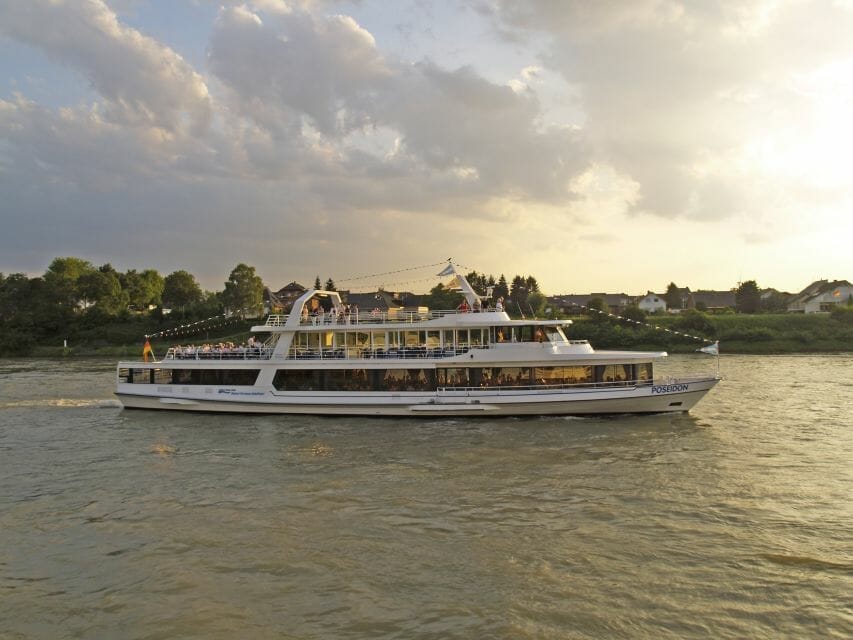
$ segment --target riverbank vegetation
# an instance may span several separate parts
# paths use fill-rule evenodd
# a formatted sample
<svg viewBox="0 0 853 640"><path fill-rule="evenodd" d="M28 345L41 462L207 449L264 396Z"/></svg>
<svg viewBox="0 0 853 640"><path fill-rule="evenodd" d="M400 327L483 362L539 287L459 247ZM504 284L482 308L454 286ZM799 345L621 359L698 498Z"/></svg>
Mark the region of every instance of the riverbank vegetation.
<svg viewBox="0 0 853 640"><path fill-rule="evenodd" d="M237 264L220 292L203 291L193 275L181 269L164 277L154 270L118 272L108 264L97 267L79 258L56 258L43 276L31 278L23 274L0 275L0 356L84 356L139 357L146 336L150 336L156 355L175 344L202 344L206 342L245 342L254 319L262 314L264 286L252 266ZM853 350L853 306L838 306L831 314L739 313L709 314L690 309L679 314L648 315L631 306L620 317L608 314L601 299L589 301L584 315L573 316L568 337L589 340L596 348L625 348L690 352L707 343L720 340L722 352L759 354L809 352L848 352ZM504 299L505 309L516 317L564 317L549 308L534 276L516 276L510 280L472 272L465 276L478 292ZM420 301L433 309L455 308L462 296L439 285Z"/></svg>
<svg viewBox="0 0 853 640"><path fill-rule="evenodd" d="M677 315L648 316L642 324L634 324L618 318L582 316L574 318L569 331L569 338L587 339L598 348L660 349L675 353L691 352L710 342L719 341L723 353L764 354L831 352L853 352L853 307L840 307L829 314L729 314L711 315L693 310Z"/></svg>

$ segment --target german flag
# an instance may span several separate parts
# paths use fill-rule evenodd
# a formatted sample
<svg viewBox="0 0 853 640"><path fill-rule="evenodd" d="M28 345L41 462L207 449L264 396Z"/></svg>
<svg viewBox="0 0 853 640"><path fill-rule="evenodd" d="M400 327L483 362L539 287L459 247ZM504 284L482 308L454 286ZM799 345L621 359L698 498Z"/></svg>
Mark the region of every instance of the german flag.
<svg viewBox="0 0 853 640"><path fill-rule="evenodd" d="M149 359L149 354L153 361L155 358L152 348L147 337L143 349L143 360L147 363Z"/></svg>

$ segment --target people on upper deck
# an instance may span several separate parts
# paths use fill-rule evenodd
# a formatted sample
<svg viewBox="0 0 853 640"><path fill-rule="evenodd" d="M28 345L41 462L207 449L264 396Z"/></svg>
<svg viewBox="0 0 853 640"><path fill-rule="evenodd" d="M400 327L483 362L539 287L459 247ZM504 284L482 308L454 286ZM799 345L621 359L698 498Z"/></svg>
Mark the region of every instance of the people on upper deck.
<svg viewBox="0 0 853 640"><path fill-rule="evenodd" d="M504 310L503 297L499 297L496 302L495 305L495 310L498 312L503 312Z"/></svg>
<svg viewBox="0 0 853 640"><path fill-rule="evenodd" d="M456 308L462 313L468 313L470 309L470 308L467 302L467 299L463 299L462 303Z"/></svg>

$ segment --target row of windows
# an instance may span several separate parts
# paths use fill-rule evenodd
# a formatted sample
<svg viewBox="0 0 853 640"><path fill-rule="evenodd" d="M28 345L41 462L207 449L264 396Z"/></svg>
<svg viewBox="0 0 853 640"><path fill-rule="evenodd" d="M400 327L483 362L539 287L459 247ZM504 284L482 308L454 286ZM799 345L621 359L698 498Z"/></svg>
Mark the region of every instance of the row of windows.
<svg viewBox="0 0 853 640"><path fill-rule="evenodd" d="M555 367L466 367L431 369L358 369L336 370L313 369L309 370L278 370L273 381L273 386L278 390L289 391L433 391L437 388L504 387L521 387L563 385L621 385L650 383L652 379L652 363L637 364Z"/></svg>
<svg viewBox="0 0 853 640"><path fill-rule="evenodd" d="M291 346L294 349L320 351L336 349L390 349L408 347L424 347L428 348L480 346L498 342L522 342L545 341L561 342L565 340L565 336L559 327L542 327L530 325L485 328L436 330L346 331L301 332L296 335Z"/></svg>
<svg viewBox="0 0 853 640"><path fill-rule="evenodd" d="M174 384L178 385L243 386L250 386L254 385L260 372L260 369L236 369L232 370L222 369L195 369L123 368L119 371L119 382L138 384L154 384L163 385Z"/></svg>
<svg viewBox="0 0 853 640"><path fill-rule="evenodd" d="M433 391L437 388L501 387L519 387L565 385L586 385L650 383L652 379L652 363L636 364L572 366L560 367L458 367L434 369L415 368L409 369L323 369L277 370L272 386L283 391ZM255 385L260 369L191 369L123 368L119 370L119 381L125 383L170 385L250 386Z"/></svg>

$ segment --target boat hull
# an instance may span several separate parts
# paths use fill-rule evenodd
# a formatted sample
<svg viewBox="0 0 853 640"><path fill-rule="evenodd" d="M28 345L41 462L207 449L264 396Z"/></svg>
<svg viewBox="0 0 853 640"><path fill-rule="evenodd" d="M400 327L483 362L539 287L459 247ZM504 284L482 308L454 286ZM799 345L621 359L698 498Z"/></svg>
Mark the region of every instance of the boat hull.
<svg viewBox="0 0 853 640"><path fill-rule="evenodd" d="M661 385L651 385L602 389L567 389L540 391L478 390L401 394L359 393L320 393L278 392L272 389L248 388L244 391L232 388L210 388L195 394L175 394L164 389L164 393L141 393L131 385L121 385L116 395L126 408L228 413L428 417L443 416L501 416L586 415L687 412L718 382L719 378L705 378Z"/></svg>

